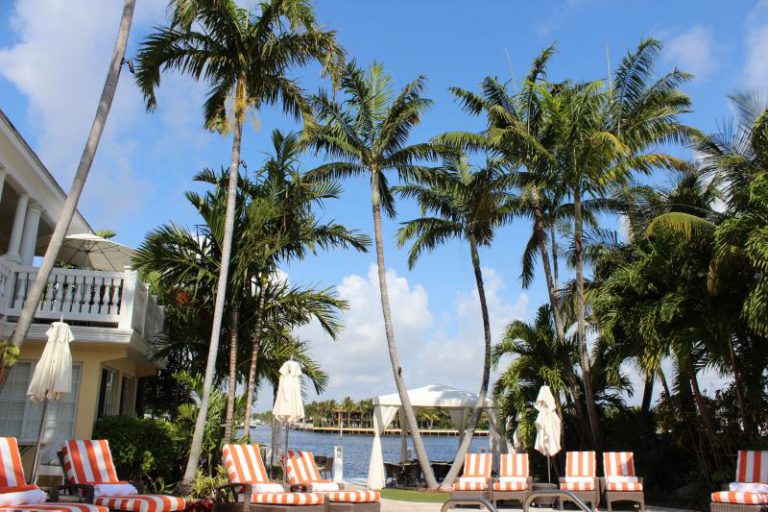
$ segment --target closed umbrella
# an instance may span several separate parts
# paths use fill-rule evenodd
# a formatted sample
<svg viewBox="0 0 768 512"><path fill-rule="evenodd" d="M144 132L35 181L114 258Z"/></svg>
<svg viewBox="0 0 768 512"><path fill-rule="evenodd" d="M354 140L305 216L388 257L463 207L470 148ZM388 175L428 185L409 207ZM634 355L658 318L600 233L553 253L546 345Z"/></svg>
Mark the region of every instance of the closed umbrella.
<svg viewBox="0 0 768 512"><path fill-rule="evenodd" d="M278 384L278 388L272 412L274 418L279 422L285 425L285 453L287 457L289 425L303 419L305 416L301 390L301 380L302 372L299 364L291 359L283 364L279 370L280 376ZM283 471L283 481L287 477Z"/></svg>
<svg viewBox="0 0 768 512"><path fill-rule="evenodd" d="M54 322L46 332L48 339L40 359L35 367L26 395L35 403L43 402L43 408L34 458L32 477L32 483L36 482L40 455L40 448L43 440L48 403L50 399L59 400L62 394L71 392L72 368L72 361L69 344L75 339L68 324L61 322Z"/></svg>
<svg viewBox="0 0 768 512"><path fill-rule="evenodd" d="M554 397L551 392L550 387L545 385L540 388L534 407L539 412L535 421L537 433L534 446L535 450L541 453L547 457L548 477L548 481L550 481L550 457L558 453L561 449L560 443L561 421L557 413Z"/></svg>

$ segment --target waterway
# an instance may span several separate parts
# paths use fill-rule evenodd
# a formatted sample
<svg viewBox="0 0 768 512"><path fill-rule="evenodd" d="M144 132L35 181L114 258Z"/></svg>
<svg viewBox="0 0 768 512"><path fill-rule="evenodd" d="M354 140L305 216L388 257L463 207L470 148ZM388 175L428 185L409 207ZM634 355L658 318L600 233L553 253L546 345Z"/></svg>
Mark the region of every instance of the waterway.
<svg viewBox="0 0 768 512"><path fill-rule="evenodd" d="M344 455L344 480L366 479L373 437L365 435L344 435L341 439L337 434L318 433L312 432L291 430L289 434L289 449L308 450L317 455L332 455L334 446L342 446ZM457 451L459 437L436 437L424 436L423 440L427 452L431 461L452 461ZM398 462L400 458L401 437L396 436L386 436L381 438L384 461ZM269 426L257 426L252 429L252 438L259 443L271 443L271 430ZM489 450L489 437L475 437L472 442L471 451ZM408 446L412 449L412 443L408 438Z"/></svg>

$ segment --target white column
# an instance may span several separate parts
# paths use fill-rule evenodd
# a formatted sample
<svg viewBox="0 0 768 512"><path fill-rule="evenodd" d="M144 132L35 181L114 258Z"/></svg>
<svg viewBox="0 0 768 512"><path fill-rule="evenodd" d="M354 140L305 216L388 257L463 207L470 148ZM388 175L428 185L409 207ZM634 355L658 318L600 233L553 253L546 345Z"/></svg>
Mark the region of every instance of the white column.
<svg viewBox="0 0 768 512"><path fill-rule="evenodd" d="M28 193L23 193L19 195L16 209L10 238L6 258L10 261L17 263L21 263L21 254L20 256L22 233L23 231L29 198Z"/></svg>
<svg viewBox="0 0 768 512"><path fill-rule="evenodd" d="M21 250L20 252L22 264L31 266L33 264L38 234L41 214L43 209L41 205L32 199L28 205L21 242Z"/></svg>
<svg viewBox="0 0 768 512"><path fill-rule="evenodd" d="M134 306L138 277L138 272L129 266L124 266L124 277L121 304L120 316L118 324L118 328L122 330L133 330L132 322L134 311Z"/></svg>

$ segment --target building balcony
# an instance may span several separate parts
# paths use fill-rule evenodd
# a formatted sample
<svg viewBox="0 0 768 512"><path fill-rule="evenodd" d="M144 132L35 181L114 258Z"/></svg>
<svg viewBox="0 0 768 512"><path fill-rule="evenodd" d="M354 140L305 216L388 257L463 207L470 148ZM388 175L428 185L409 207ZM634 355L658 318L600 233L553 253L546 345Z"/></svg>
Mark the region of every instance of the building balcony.
<svg viewBox="0 0 768 512"><path fill-rule="evenodd" d="M29 335L31 339L41 338L51 321L62 320L72 325L79 340L86 342L90 331L100 341L131 341L139 338L145 342L163 332L165 319L164 309L149 292L147 285L140 280L135 270L126 267L122 272L61 268L53 268L42 298L36 310L35 319ZM6 327L3 334L7 337L21 313L24 302L33 284L38 271L37 267L16 264L0 257L0 319L5 321Z"/></svg>

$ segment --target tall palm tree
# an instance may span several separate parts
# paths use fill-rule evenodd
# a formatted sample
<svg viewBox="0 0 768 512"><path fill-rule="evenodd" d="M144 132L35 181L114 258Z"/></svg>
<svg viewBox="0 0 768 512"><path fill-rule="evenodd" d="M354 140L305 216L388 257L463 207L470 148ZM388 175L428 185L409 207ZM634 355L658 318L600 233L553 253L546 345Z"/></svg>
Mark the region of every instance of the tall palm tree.
<svg viewBox="0 0 768 512"><path fill-rule="evenodd" d="M392 320L387 286L381 223L381 210L391 217L395 214L394 200L389 184L388 174L394 171L400 179L425 178L430 171L417 163L421 160L438 157L434 147L427 143L407 145L411 129L421 121L422 114L432 101L422 97L425 79L421 76L406 86L394 97L390 85L391 79L381 64L375 63L365 72L353 62L346 66L340 82L340 88L345 97L340 100L322 90L312 101L319 122L307 125L304 136L307 145L337 160L323 165L311 172L313 176L347 177L368 175L371 185L371 197L380 294L387 344L395 382L420 465L428 486L434 489L437 485L422 440L403 377Z"/></svg>
<svg viewBox="0 0 768 512"><path fill-rule="evenodd" d="M212 384L226 295L226 290L231 254L243 124L249 111L280 102L286 113L298 118L302 113L304 105L298 85L285 76L290 68L318 61L327 64L341 57L341 51L335 43L334 33L319 30L311 8L306 0L271 0L260 3L258 11L252 12L238 6L234 0L177 0L170 25L160 28L146 39L139 52L136 78L150 110L156 106L155 89L160 85L161 71L175 69L210 84L211 89L204 106L205 127L223 132L231 130L233 135L221 264L216 295L207 370L204 379L204 390L189 457L181 485L186 488L194 477L204 430L209 390Z"/></svg>
<svg viewBox="0 0 768 512"><path fill-rule="evenodd" d="M403 197L416 199L425 216L404 223L398 232L398 244L402 246L413 240L408 259L409 266L413 267L420 255L454 239L465 240L468 245L481 308L484 337L484 356L481 383L476 404L451 468L441 485L450 486L460 470L485 404L490 379L492 335L490 329L490 320L478 247L489 247L493 240L496 228L509 222L515 209L515 199L508 193L512 181L498 160L488 160L482 169L473 170L462 155L446 158L441 175L431 178L430 184L410 184L395 188Z"/></svg>
<svg viewBox="0 0 768 512"><path fill-rule="evenodd" d="M66 199L47 247L43 262L38 270L33 284L29 291L10 340L11 344L17 347L21 346L26 336L53 268L75 212L84 187L102 135L117 87L126 49L134 12L135 0L124 0L122 13L115 45L106 79L91 128L81 158ZM0 388L1 390L8 373L5 367L5 348L0 354Z"/></svg>

